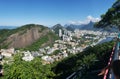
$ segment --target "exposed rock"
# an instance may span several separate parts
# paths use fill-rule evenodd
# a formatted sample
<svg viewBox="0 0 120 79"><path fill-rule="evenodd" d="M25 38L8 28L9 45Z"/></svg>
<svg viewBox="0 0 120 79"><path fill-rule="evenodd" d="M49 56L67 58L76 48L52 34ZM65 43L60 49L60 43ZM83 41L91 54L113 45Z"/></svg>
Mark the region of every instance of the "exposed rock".
<svg viewBox="0 0 120 79"><path fill-rule="evenodd" d="M2 44L5 45L3 44L8 44L8 48L14 47L15 48L22 48L26 47L30 45L34 42L38 40L40 38L46 35L50 32L52 31L46 27L45 26L43 30L43 27L37 26L38 27L34 26L31 26L33 27L29 27L22 30L15 32L17 33L12 34L9 36L7 38Z"/></svg>

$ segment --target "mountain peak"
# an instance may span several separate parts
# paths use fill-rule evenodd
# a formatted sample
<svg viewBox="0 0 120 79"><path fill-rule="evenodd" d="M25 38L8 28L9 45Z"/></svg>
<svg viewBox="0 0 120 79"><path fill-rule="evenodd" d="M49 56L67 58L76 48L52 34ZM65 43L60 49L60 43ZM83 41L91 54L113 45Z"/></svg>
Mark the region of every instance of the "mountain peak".
<svg viewBox="0 0 120 79"><path fill-rule="evenodd" d="M93 28L95 21L94 23L91 19L87 24L78 24L80 25L72 24L66 24L65 27L67 30L74 31L75 29L88 30L94 30L94 26Z"/></svg>
<svg viewBox="0 0 120 79"><path fill-rule="evenodd" d="M57 24L52 27L53 29L57 28L61 28L64 27L60 24Z"/></svg>
<svg viewBox="0 0 120 79"><path fill-rule="evenodd" d="M58 34L59 34L59 29L63 30L61 31L65 30L65 27L60 24L57 24L53 26L52 29L52 31L53 29L55 33Z"/></svg>

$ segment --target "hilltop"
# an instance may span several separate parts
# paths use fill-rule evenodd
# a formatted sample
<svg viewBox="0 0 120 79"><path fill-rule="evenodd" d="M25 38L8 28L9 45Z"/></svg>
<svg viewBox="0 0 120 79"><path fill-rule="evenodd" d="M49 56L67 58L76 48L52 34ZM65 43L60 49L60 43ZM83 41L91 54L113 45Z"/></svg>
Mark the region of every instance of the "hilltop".
<svg viewBox="0 0 120 79"><path fill-rule="evenodd" d="M59 34L59 29L61 29L63 33L64 30L66 30L65 27L60 24L58 24L54 25L51 29L56 33L54 34Z"/></svg>
<svg viewBox="0 0 120 79"><path fill-rule="evenodd" d="M40 46L41 47L48 45L52 45L50 44L53 43L54 40L58 38L57 37L49 28L42 25L30 24L26 24L28 25L24 25L15 29L6 29L0 30L0 43L2 48L12 48L10 47L19 48L26 48L30 50L30 48L37 50Z"/></svg>

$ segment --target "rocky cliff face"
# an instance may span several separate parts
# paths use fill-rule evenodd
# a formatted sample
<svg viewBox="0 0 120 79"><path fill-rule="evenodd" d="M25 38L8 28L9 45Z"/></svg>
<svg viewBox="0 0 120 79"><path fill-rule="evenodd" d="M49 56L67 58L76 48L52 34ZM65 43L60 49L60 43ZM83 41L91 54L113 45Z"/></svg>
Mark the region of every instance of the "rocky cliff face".
<svg viewBox="0 0 120 79"><path fill-rule="evenodd" d="M31 27L23 29L18 28L20 29L20 30L13 34L12 34L6 38L6 39L2 44L2 45L6 45L7 44L9 49L10 47L19 48L23 48L30 45L34 42L38 40L40 38L48 34L51 30L46 27L34 26Z"/></svg>

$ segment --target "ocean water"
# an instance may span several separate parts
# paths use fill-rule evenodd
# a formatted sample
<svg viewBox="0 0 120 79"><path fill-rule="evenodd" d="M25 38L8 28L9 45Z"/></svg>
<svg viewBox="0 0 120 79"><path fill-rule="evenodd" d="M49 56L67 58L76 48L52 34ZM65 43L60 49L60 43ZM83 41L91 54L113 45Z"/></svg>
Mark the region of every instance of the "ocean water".
<svg viewBox="0 0 120 79"><path fill-rule="evenodd" d="M106 37L106 38L102 40L97 44L101 44L107 42L112 41L114 37Z"/></svg>

